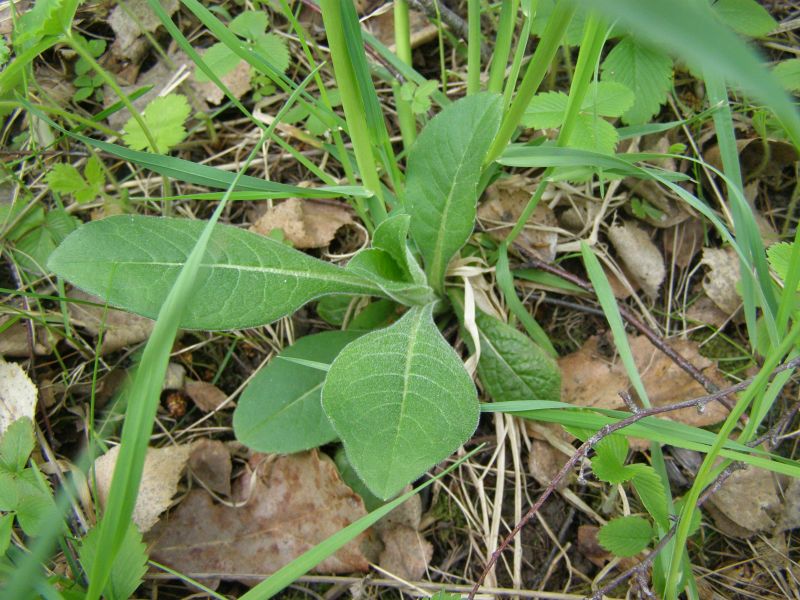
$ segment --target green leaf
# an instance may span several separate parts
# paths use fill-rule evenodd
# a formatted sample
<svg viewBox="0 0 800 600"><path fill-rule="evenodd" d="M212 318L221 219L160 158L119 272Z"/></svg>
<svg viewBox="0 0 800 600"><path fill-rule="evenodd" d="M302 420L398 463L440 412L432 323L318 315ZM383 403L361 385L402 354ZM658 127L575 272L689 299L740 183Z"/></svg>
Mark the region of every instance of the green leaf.
<svg viewBox="0 0 800 600"><path fill-rule="evenodd" d="M773 72L778 78L786 89L793 92L800 91L800 59L797 58L781 61L773 67Z"/></svg>
<svg viewBox="0 0 800 600"><path fill-rule="evenodd" d="M788 278L789 264L793 247L793 244L785 242L770 245L767 249L767 257L769 264L783 282ZM798 284L798 291L800 291L800 284Z"/></svg>
<svg viewBox="0 0 800 600"><path fill-rule="evenodd" d="M607 117L619 117L629 110L635 101L635 94L627 85L614 81L601 81L590 84L582 105L581 112Z"/></svg>
<svg viewBox="0 0 800 600"><path fill-rule="evenodd" d="M24 268L36 272L41 272L55 248L77 227L78 221L63 209L57 208L51 210L45 214L44 221L41 226L33 229L15 242L15 256L20 265Z"/></svg>
<svg viewBox="0 0 800 600"><path fill-rule="evenodd" d="M309 301L329 294L382 295L375 285L348 271L308 256L281 243L234 227L220 224L215 227L199 273L193 302L186 307L180 326L185 328L226 330L263 325L293 312ZM203 221L135 216L116 216L84 225L68 237L52 255L49 264L50 269L76 286L105 299L111 304L152 318L156 317L163 302L205 225Z"/></svg>
<svg viewBox="0 0 800 600"><path fill-rule="evenodd" d="M221 77L229 73L235 69L242 59L237 55L224 44L218 42L208 48L202 55L203 60L211 70L217 77ZM206 82L210 81L207 75L200 69L195 69L195 77L198 82Z"/></svg>
<svg viewBox="0 0 800 600"><path fill-rule="evenodd" d="M6 514L1 516L0 517L0 557L5 555L10 545L11 535L13 526L14 516L13 514Z"/></svg>
<svg viewBox="0 0 800 600"><path fill-rule="evenodd" d="M324 409L345 447L349 461L370 490L380 498L389 498L427 470L448 456L467 440L476 428L479 409L476 390L459 357L441 335L432 318L433 305L411 308L397 323L385 329L366 334L346 347L332 364L323 387L322 400Z"/></svg>
<svg viewBox="0 0 800 600"><path fill-rule="evenodd" d="M269 19L266 11L255 11L247 10L236 16L230 23L228 27L234 33L240 36L254 41L258 36L263 35L269 24Z"/></svg>
<svg viewBox="0 0 800 600"><path fill-rule="evenodd" d="M105 183L106 179L105 174L103 170L101 161L93 154L88 160L84 172L84 177L91 187L98 193Z"/></svg>
<svg viewBox="0 0 800 600"><path fill-rule="evenodd" d="M353 318L348 327L348 330L355 331L369 331L381 327L386 327L396 320L398 304L385 298L371 303L364 308Z"/></svg>
<svg viewBox="0 0 800 600"><path fill-rule="evenodd" d="M435 297L430 287L425 283L408 282L405 273L389 253L378 248L370 248L359 251L347 264L346 270L355 273L364 279L372 282L381 291L381 295L388 297L402 304L409 305L424 305L434 301Z"/></svg>
<svg viewBox="0 0 800 600"><path fill-rule="evenodd" d="M127 145L135 150L148 150L158 153L165 154L175 145L181 142L186 136L184 124L191 111L189 104L185 96L177 94L169 94L169 95L157 98L148 104L142 115L144 121L157 146L153 149L139 124L132 116L125 124L123 138Z"/></svg>
<svg viewBox="0 0 800 600"><path fill-rule="evenodd" d="M633 92L635 100L632 106L623 114L623 119L626 124L639 124L647 122L660 111L660 106L664 103L672 82L672 61L666 54L653 49L626 35L610 52L601 66L603 81L609 81L623 84Z"/></svg>
<svg viewBox="0 0 800 600"><path fill-rule="evenodd" d="M343 447L337 449L334 459L340 475L345 484L358 494L363 500L366 510L370 512L384 505L385 501L380 499L372 493L358 476L347 458L346 452Z"/></svg>
<svg viewBox="0 0 800 600"><path fill-rule="evenodd" d="M601 528L598 534L598 540L603 547L617 556L622 557L628 557L636 555L648 546L653 536L653 529L651 523L642 517L632 516L627 516L611 520Z"/></svg>
<svg viewBox="0 0 800 600"><path fill-rule="evenodd" d="M479 312L476 316L481 346L481 355L478 366L479 377L489 395L496 401L545 400L560 400L561 375L558 366L552 358L526 335L509 325L495 318Z"/></svg>
<svg viewBox="0 0 800 600"><path fill-rule="evenodd" d="M587 114L578 114L576 118L577 125L570 138L568 145L571 147L607 155L613 155L615 151L619 138L617 131L613 125L604 119Z"/></svg>
<svg viewBox="0 0 800 600"><path fill-rule="evenodd" d="M76 168L72 165L67 163L58 163L52 166L46 177L46 180L52 191L65 194L72 194L87 187L87 183Z"/></svg>
<svg viewBox="0 0 800 600"><path fill-rule="evenodd" d="M145 545L142 540L142 536L132 521L128 527L112 566L110 575L103 591L103 596L109 600L126 600L131 597L140 585L147 570L147 562L148 558ZM91 573L98 554L102 549L98 547L99 539L99 528L93 527L83 539L79 551L80 562L86 572Z"/></svg>
<svg viewBox="0 0 800 600"><path fill-rule="evenodd" d="M233 427L236 438L250 448L260 452L292 453L317 447L336 439L336 435L321 407L321 389L327 373L276 357L257 373L244 391L233 414ZM360 335L349 331L328 331L301 338L280 353L279 357L293 357L330 364L347 344Z"/></svg>
<svg viewBox="0 0 800 600"><path fill-rule="evenodd" d="M426 282L425 274L417 262L410 250L407 243L408 232L410 227L410 216L406 214L397 214L385 219L376 229L373 235L372 246L388 253L401 268L407 280L421 284Z"/></svg>
<svg viewBox="0 0 800 600"><path fill-rule="evenodd" d="M0 511L7 512L14 511L19 503L19 494L17 486L17 478L15 474L9 471L4 470L0 470Z"/></svg>
<svg viewBox="0 0 800 600"><path fill-rule="evenodd" d="M407 209L411 216L411 233L425 260L425 266L431 285L437 290L442 290L444 275L449 261L464 244L473 231L482 163L500 124L502 100L499 95L482 93L469 96L451 104L430 121L411 148L408 159L406 194Z"/></svg>
<svg viewBox="0 0 800 600"><path fill-rule="evenodd" d="M23 417L14 421L6 430L0 442L0 466L12 472L19 472L24 469L29 457L35 446L33 423L29 417Z"/></svg>
<svg viewBox="0 0 800 600"><path fill-rule="evenodd" d="M526 109L521 123L527 127L540 129L560 127L562 125L568 101L568 96L562 92L551 91L538 94L535 95Z"/></svg>
<svg viewBox="0 0 800 600"><path fill-rule="evenodd" d="M19 500L16 509L17 518L22 529L29 536L39 535L43 529L54 526L48 519L54 504L50 488L39 479L42 475L36 472L33 467L26 469L19 474L16 479Z"/></svg>
<svg viewBox="0 0 800 600"><path fill-rule="evenodd" d="M592 470L597 478L613 485L625 482L634 477L635 473L625 466L628 450L628 442L624 435L612 435L605 438L595 446L596 455L591 459Z"/></svg>
<svg viewBox="0 0 800 600"><path fill-rule="evenodd" d="M751 37L761 37L765 36L775 29L778 24L764 7L755 0L718 0L712 4L713 12L719 17L721 21L738 33Z"/></svg>
<svg viewBox="0 0 800 600"><path fill-rule="evenodd" d="M644 464L627 465L629 470L634 472L632 483L641 502L648 512L659 525L665 529L670 529L669 512L666 492L663 481L654 468Z"/></svg>
<svg viewBox="0 0 800 600"><path fill-rule="evenodd" d="M337 295L335 296L328 296L321 298L316 307L317 313L324 321L333 326L338 327L342 326L348 309L353 298L348 296Z"/></svg>
<svg viewBox="0 0 800 600"><path fill-rule="evenodd" d="M279 72L283 73L287 70L290 63L290 54L285 40L277 35L272 33L263 33L254 40L254 49L263 55Z"/></svg>

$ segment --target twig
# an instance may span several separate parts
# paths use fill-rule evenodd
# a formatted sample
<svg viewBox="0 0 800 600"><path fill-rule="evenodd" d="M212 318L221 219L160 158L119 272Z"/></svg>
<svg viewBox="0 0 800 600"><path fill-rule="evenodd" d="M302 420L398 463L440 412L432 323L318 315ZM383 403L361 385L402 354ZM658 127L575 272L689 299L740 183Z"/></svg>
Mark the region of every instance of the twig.
<svg viewBox="0 0 800 600"><path fill-rule="evenodd" d="M493 553L479 578L474 585L468 597L471 600L475 597L486 575L494 566L502 553L519 532L535 515L561 482L579 462L585 459L592 448L604 438L633 424L645 418L690 407L701 407L713 401L717 401L733 393L746 389L755 378L753 377L734 385L711 394L665 406L643 409L615 423L605 425L578 447L573 455L551 481L536 501ZM770 374L770 379L781 372L800 366L800 356L779 366Z"/></svg>
<svg viewBox="0 0 800 600"><path fill-rule="evenodd" d="M658 349L667 356L683 370L702 385L710 393L715 393L719 391L719 387L714 383L690 362L677 352L653 330L643 322L624 304L617 303L621 315L626 321L643 335ZM594 289L590 283L575 275L557 266L546 263L520 246L515 246L526 258L526 266L532 267L546 271L574 284L588 292L594 293ZM718 400L730 411L733 407L734 403L730 398L724 397Z"/></svg>

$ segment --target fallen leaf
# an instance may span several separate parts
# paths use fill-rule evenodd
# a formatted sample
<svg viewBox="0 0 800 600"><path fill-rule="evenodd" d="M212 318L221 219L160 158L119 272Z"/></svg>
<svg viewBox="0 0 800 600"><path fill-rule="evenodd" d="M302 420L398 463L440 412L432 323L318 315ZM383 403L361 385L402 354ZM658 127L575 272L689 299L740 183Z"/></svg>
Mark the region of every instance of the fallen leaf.
<svg viewBox="0 0 800 600"><path fill-rule="evenodd" d="M709 325L718 328L722 327L732 316L721 309L707 296L703 294L690 306L686 312L686 316L687 320Z"/></svg>
<svg viewBox="0 0 800 600"><path fill-rule="evenodd" d="M112 352L128 346L137 344L147 339L152 332L155 322L145 317L103 306L103 300L75 288L66 295L73 300L94 302L102 306L95 306L70 302L68 308L73 324L84 328L95 337L102 331L102 341L98 351L102 354Z"/></svg>
<svg viewBox="0 0 800 600"><path fill-rule="evenodd" d="M251 226L250 230L263 235L268 235L275 229L282 230L287 240L297 249L321 248L327 246L334 238L338 230L346 225L353 223L352 214L345 205L338 203L329 203L305 199L291 198L269 209Z"/></svg>
<svg viewBox="0 0 800 600"><path fill-rule="evenodd" d="M736 285L739 280L739 259L735 251L731 247L717 249L713 248L704 248L701 264L709 268L703 280L703 287L708 297L724 312L730 316L737 312L742 301L736 289Z"/></svg>
<svg viewBox="0 0 800 600"><path fill-rule="evenodd" d="M128 0L123 4L118 5L111 11L107 22L117 36L111 48L111 53L120 58L135 61L141 58L141 50L136 43L144 33L153 33L161 25L161 21L148 5L147 0ZM163 9L170 16L175 13L179 5L179 0L160 0Z"/></svg>
<svg viewBox="0 0 800 600"><path fill-rule="evenodd" d="M148 448L136 503L133 512L132 519L142 533L146 532L155 525L161 515L171 504L190 454L192 444L158 448ZM104 507L107 501L113 474L119 454L119 446L116 446L95 461L95 472L98 497L100 504Z"/></svg>
<svg viewBox="0 0 800 600"><path fill-rule="evenodd" d="M737 153L740 159L742 174L746 176L758 172L758 178L775 185L780 183L784 169L793 165L800 157L796 148L789 142L777 140L765 140L759 137L737 140ZM720 150L717 144L704 153L704 157L707 162L719 170L723 170ZM745 177L748 181L751 177Z"/></svg>
<svg viewBox="0 0 800 600"><path fill-rule="evenodd" d="M578 528L577 541L577 548L591 563L600 568L604 566L613 558L613 555L602 547L598 540L599 527L592 525L580 525Z"/></svg>
<svg viewBox="0 0 800 600"><path fill-rule="evenodd" d="M191 573L218 573L228 580L245 573L272 573L315 545L366 514L361 498L342 483L332 459L315 451L311 451L270 459L264 455L253 456L254 473L246 472L234 482L233 497L236 507L215 503L206 491L197 489L191 491L174 510L148 533L146 541L151 545L151 557L182 572ZM370 565L359 546L364 538L363 534L315 567L315 572L336 573L366 572Z"/></svg>
<svg viewBox="0 0 800 600"><path fill-rule="evenodd" d="M610 409L628 410L618 393L622 391L633 392L624 368L612 345L599 336L593 336L577 351L558 360L562 375L562 400L576 405ZM669 358L650 343L646 337L629 335L628 340L638 369L652 406L663 406L701 396L707 393L703 387ZM723 421L729 412L720 402L711 402L700 413L694 407L666 413L662 417L698 427L708 426ZM696 343L689 340L668 340L668 344L720 388L725 386L725 381L712 361L700 355ZM642 448L641 444L633 443L634 448Z"/></svg>
<svg viewBox="0 0 800 600"><path fill-rule="evenodd" d="M792 478L788 486L783 491L782 509L778 518L778 531L786 531L800 527L800 479Z"/></svg>
<svg viewBox="0 0 800 600"><path fill-rule="evenodd" d="M546 486L550 484L564 465L568 458L548 442L540 440L534 439L531 442L531 447L528 458L528 470L540 486ZM561 489L566 485L567 481L565 477L556 488Z"/></svg>
<svg viewBox="0 0 800 600"><path fill-rule="evenodd" d="M252 89L251 79L250 66L246 61L241 60L234 69L219 77L222 82L226 85L235 98L239 99L245 94ZM218 105L227 97L222 89L216 85L213 81L205 81L199 82L192 76L192 85L203 97L209 104Z"/></svg>
<svg viewBox="0 0 800 600"><path fill-rule="evenodd" d="M231 491L231 484L230 480L232 471L231 454L226 444L217 440L201 439L194 443L189 459L189 467L194 477L210 490L228 496Z"/></svg>
<svg viewBox="0 0 800 600"><path fill-rule="evenodd" d="M211 383L200 381L195 381L189 380L185 382L184 389L186 393L200 410L207 413L217 410L223 402L227 400L227 394ZM235 405L234 402L230 402L225 406L232 409Z"/></svg>
<svg viewBox="0 0 800 600"><path fill-rule="evenodd" d="M622 224L609 227L608 232L609 239L626 269L645 293L651 298L656 298L666 274L663 257L650 238L649 234L632 222L623 222Z"/></svg>
<svg viewBox="0 0 800 600"><path fill-rule="evenodd" d="M706 506L715 521L715 525L727 535L735 537L749 537L761 531L773 528L775 524L771 516L781 504L774 476L771 472L748 465L734 472L709 499Z"/></svg>
<svg viewBox="0 0 800 600"><path fill-rule="evenodd" d="M478 217L488 232L497 239L504 239L519 218L535 190L537 184L521 176L515 175L496 182L486 190L486 199L478 206ZM515 242L530 252L535 254L547 263L555 260L558 237L556 230L558 222L552 210L545 204L540 202L526 224L525 228Z"/></svg>
<svg viewBox="0 0 800 600"><path fill-rule="evenodd" d="M29 332L28 322L23 319L13 324L0 333L0 356L20 358L25 357L30 357ZM60 338L50 330L39 326L34 326L34 355L43 356L51 354L55 345ZM8 318L0 320L0 327L4 326Z"/></svg>
<svg viewBox="0 0 800 600"><path fill-rule="evenodd" d="M379 564L381 568L406 581L414 581L422 579L426 572L433 553L433 546L423 538L416 529L406 526L397 526L382 534L381 538L385 547L379 558Z"/></svg>
<svg viewBox="0 0 800 600"><path fill-rule="evenodd" d="M705 233L705 229L700 219L692 218L669 228L665 229L663 237L663 245L666 255L674 258L675 264L682 268L688 267L702 247Z"/></svg>
<svg viewBox="0 0 800 600"><path fill-rule="evenodd" d="M35 410L38 392L36 387L22 368L16 363L3 361L0 357L0 437L4 433L10 424L22 417L27 417L35 421Z"/></svg>

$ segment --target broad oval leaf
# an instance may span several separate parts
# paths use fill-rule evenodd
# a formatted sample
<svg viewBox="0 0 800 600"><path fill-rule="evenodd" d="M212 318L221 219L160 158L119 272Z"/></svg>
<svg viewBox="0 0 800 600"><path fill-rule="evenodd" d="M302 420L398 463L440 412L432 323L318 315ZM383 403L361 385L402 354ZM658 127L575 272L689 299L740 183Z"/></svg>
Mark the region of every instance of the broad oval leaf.
<svg viewBox="0 0 800 600"><path fill-rule="evenodd" d="M193 302L185 308L180 326L185 328L226 330L263 325L293 312L309 301L328 294L382 294L376 286L353 273L313 258L276 241L228 225L217 225L213 232L202 264L199 270ZM154 319L206 223L192 220L135 216L118 216L86 224L68 236L51 256L48 265L52 271L88 292L103 298L113 305Z"/></svg>
<svg viewBox="0 0 800 600"><path fill-rule="evenodd" d="M348 345L332 364L323 387L322 398L323 407L345 447L350 464L372 492L383 500L392 496L431 467L447 457L469 438L477 426L479 409L476 390L460 359L441 335L432 319L433 304L410 309L397 323L385 329L369 333Z"/></svg>
<svg viewBox="0 0 800 600"><path fill-rule="evenodd" d="M303 337L271 360L268 365L258 372L244 391L233 416L233 427L236 438L251 449L261 452L292 453L317 447L336 439L336 434L323 411L321 404L321 391L326 372L283 359L289 357L330 364L345 346L361 334L348 331L329 331Z"/></svg>
<svg viewBox="0 0 800 600"><path fill-rule="evenodd" d="M557 363L527 336L513 327L483 313L479 313L476 317L481 345L481 356L478 366L479 377L489 395L497 402L532 400L560 401L561 376Z"/></svg>
<svg viewBox="0 0 800 600"><path fill-rule="evenodd" d="M373 247L387 252L403 269L412 282L423 284L427 282L425 275L408 247L407 239L410 226L410 216L402 213L393 215L382 222L375 230L372 243Z"/></svg>
<svg viewBox="0 0 800 600"><path fill-rule="evenodd" d="M466 97L448 106L428 123L409 152L406 188L406 205L411 217L411 234L423 256L430 283L436 289L441 291L444 276L449 260L466 242L474 227L478 189L482 164L499 126L502 109L502 98L497 94L481 93Z"/></svg>

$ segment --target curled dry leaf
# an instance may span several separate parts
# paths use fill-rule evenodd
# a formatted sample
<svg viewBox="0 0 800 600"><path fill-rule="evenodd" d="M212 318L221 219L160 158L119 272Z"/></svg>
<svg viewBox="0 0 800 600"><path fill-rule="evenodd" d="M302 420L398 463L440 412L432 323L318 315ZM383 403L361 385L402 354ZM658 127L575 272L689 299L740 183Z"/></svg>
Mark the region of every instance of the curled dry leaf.
<svg viewBox="0 0 800 600"><path fill-rule="evenodd" d="M478 207L478 218L493 237L500 239L505 238L519 218L535 190L536 184L523 177L516 175L498 181L486 189L486 199ZM530 252L534 253L546 262L551 262L555 259L558 236L555 229L559 224L552 210L545 204L540 202L526 224L525 228L515 242Z"/></svg>
<svg viewBox="0 0 800 600"><path fill-rule="evenodd" d="M704 248L701 263L709 268L703 281L703 287L708 297L725 313L730 316L737 312L741 304L741 299L736 289L739 278L739 258L731 247L717 249L713 248Z"/></svg>
<svg viewBox="0 0 800 600"><path fill-rule="evenodd" d="M305 199L291 198L269 209L251 226L250 230L263 235L268 235L275 229L282 230L286 238L295 247L300 249L321 248L330 244L339 229L353 223L352 213L345 205L338 203L330 203Z"/></svg>
<svg viewBox="0 0 800 600"><path fill-rule="evenodd" d="M73 290L68 293L68 297L74 300L94 302L101 306L95 306L71 302L68 309L73 323L84 328L95 337L102 331L102 342L99 349L99 353L109 353L131 345L137 344L147 339L153 330L154 321L134 314L104 307L102 300L79 290Z"/></svg>
<svg viewBox="0 0 800 600"><path fill-rule="evenodd" d="M577 351L558 360L562 374L562 400L577 405L611 409L628 410L619 395L620 391L633 392L623 366L611 344L594 335ZM650 401L653 406L663 406L705 395L705 389L643 336L627 336L637 365ZM702 413L691 407L667 413L661 416L700 428L723 421L729 412L719 401L708 404ZM689 340L669 340L669 345L719 387L725 387L725 382L713 362L699 354L696 343Z"/></svg>
<svg viewBox="0 0 800 600"><path fill-rule="evenodd" d="M142 533L146 532L158 521L159 515L169 507L176 492L191 451L191 444L159 448L148 448L138 495L134 509L132 519ZM114 470L119 454L119 446L113 448L95 461L96 484L100 503L104 507L109 493Z"/></svg>
<svg viewBox="0 0 800 600"><path fill-rule="evenodd" d="M657 297L662 283L666 274L663 257L650 238L649 234L632 222L623 222L622 224L613 226L608 229L608 236L613 246L626 269L645 293L651 298Z"/></svg>
<svg viewBox="0 0 800 600"><path fill-rule="evenodd" d="M10 424L20 418L25 417L35 420L35 410L38 392L36 387L22 368L17 363L7 362L0 358L0 437L4 433Z"/></svg>
<svg viewBox="0 0 800 600"><path fill-rule="evenodd" d="M237 506L218 505L206 491L198 489L192 490L171 513L148 533L147 540L151 547L152 558L185 573L216 573L227 579L236 579L237 575L248 573L272 573L315 545L366 514L362 500L342 482L332 459L315 451L311 451L269 459L264 455L254 455L254 473L246 472L234 482L233 497ZM368 570L369 564L360 547L366 536L362 535L319 564L314 571L325 573L347 573Z"/></svg>
<svg viewBox="0 0 800 600"><path fill-rule="evenodd" d="M227 400L227 395L214 384L206 382L189 380L185 382L184 389L186 393L200 410L208 413L216 410ZM234 402L229 402L225 407L232 408L235 406Z"/></svg>
<svg viewBox="0 0 800 600"><path fill-rule="evenodd" d="M717 527L727 535L735 537L749 537L759 532L771 529L775 526L772 516L782 504L778 495L774 475L768 471L748 465L742 469L735 471L710 498L706 506L713 518Z"/></svg>

